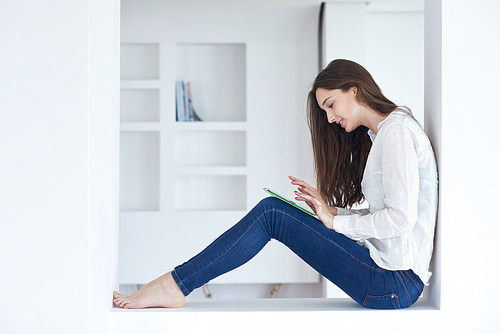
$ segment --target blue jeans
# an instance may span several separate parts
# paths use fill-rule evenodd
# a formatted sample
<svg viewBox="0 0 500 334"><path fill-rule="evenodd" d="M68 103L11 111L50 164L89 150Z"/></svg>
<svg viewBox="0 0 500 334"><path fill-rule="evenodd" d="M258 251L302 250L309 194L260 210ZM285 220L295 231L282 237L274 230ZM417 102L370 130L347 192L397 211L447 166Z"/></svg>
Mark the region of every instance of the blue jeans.
<svg viewBox="0 0 500 334"><path fill-rule="evenodd" d="M200 253L174 270L172 276L185 296L211 280L242 265L252 258L273 238L284 244L313 268L344 291L355 301L369 308L386 309L406 308L413 304L422 293L424 285L417 275L411 270L401 270L393 271L380 268L371 258L368 250L350 239L324 226L320 221L277 199L271 197L263 200L258 204L241 220L218 238Z"/></svg>

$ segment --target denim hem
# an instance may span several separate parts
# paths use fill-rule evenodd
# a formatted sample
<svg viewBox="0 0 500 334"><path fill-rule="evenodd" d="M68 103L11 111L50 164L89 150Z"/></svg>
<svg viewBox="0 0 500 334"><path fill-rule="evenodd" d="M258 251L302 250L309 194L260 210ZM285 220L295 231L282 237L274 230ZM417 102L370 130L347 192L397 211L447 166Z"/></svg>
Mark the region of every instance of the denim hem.
<svg viewBox="0 0 500 334"><path fill-rule="evenodd" d="M190 293L185 286L182 281L178 276L176 271L174 269L171 274L174 280L178 286L180 290L181 290L185 297L187 297Z"/></svg>

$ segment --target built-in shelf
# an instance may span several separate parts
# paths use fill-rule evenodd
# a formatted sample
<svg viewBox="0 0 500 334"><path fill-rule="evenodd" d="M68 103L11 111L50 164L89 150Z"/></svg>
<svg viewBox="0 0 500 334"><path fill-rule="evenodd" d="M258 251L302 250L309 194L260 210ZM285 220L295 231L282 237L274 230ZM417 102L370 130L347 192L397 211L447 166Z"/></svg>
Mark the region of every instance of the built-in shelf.
<svg viewBox="0 0 500 334"><path fill-rule="evenodd" d="M208 43L196 44L186 44L180 43L175 45L175 61L176 81L185 81L191 83L192 103L197 114L203 121L212 122L226 121L237 122L246 121L246 44L212 44Z"/></svg>
<svg viewBox="0 0 500 334"><path fill-rule="evenodd" d="M161 84L160 80L147 80L141 79L143 80L121 80L120 83L120 88L123 89L159 89Z"/></svg>
<svg viewBox="0 0 500 334"><path fill-rule="evenodd" d="M158 212L160 207L160 98L159 43L121 44L121 61L120 128L121 132L120 141L120 212Z"/></svg>
<svg viewBox="0 0 500 334"><path fill-rule="evenodd" d="M194 255L242 218L259 197L266 194L250 183L262 179L262 166L254 159L265 155L269 150L265 139L248 136L250 126L247 117L247 52L245 43L177 43L171 41L158 43L122 43L120 195L120 244L120 283L125 284L145 283L165 268L172 268ZM286 282L290 281L317 282L318 276L292 254L285 255L279 250L272 247L251 263L255 266L255 275L243 271L220 281L227 283ZM190 82L193 107L202 121L177 121L176 103L180 100L175 91L176 81ZM286 262L292 273L276 267L275 261ZM263 146L264 155L256 155L256 146Z"/></svg>

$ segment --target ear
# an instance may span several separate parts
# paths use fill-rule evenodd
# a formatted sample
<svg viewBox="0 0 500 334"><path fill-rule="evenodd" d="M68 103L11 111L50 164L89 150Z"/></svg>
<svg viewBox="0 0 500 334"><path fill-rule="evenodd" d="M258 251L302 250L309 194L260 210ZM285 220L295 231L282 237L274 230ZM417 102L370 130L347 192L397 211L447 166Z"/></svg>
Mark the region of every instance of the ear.
<svg viewBox="0 0 500 334"><path fill-rule="evenodd" d="M352 92L355 96L357 93L357 87L356 86L352 86L351 89Z"/></svg>

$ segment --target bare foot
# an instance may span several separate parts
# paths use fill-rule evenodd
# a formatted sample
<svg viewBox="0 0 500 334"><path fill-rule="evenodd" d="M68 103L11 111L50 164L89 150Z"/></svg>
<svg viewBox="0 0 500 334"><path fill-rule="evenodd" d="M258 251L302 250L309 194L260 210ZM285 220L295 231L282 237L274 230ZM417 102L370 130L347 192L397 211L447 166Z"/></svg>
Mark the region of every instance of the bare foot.
<svg viewBox="0 0 500 334"><path fill-rule="evenodd" d="M124 295L117 292L113 292L114 302L117 306L127 309L131 309L151 307L180 308L184 306L185 301L185 297L175 282L170 272L169 272L152 281L133 294L129 295Z"/></svg>

